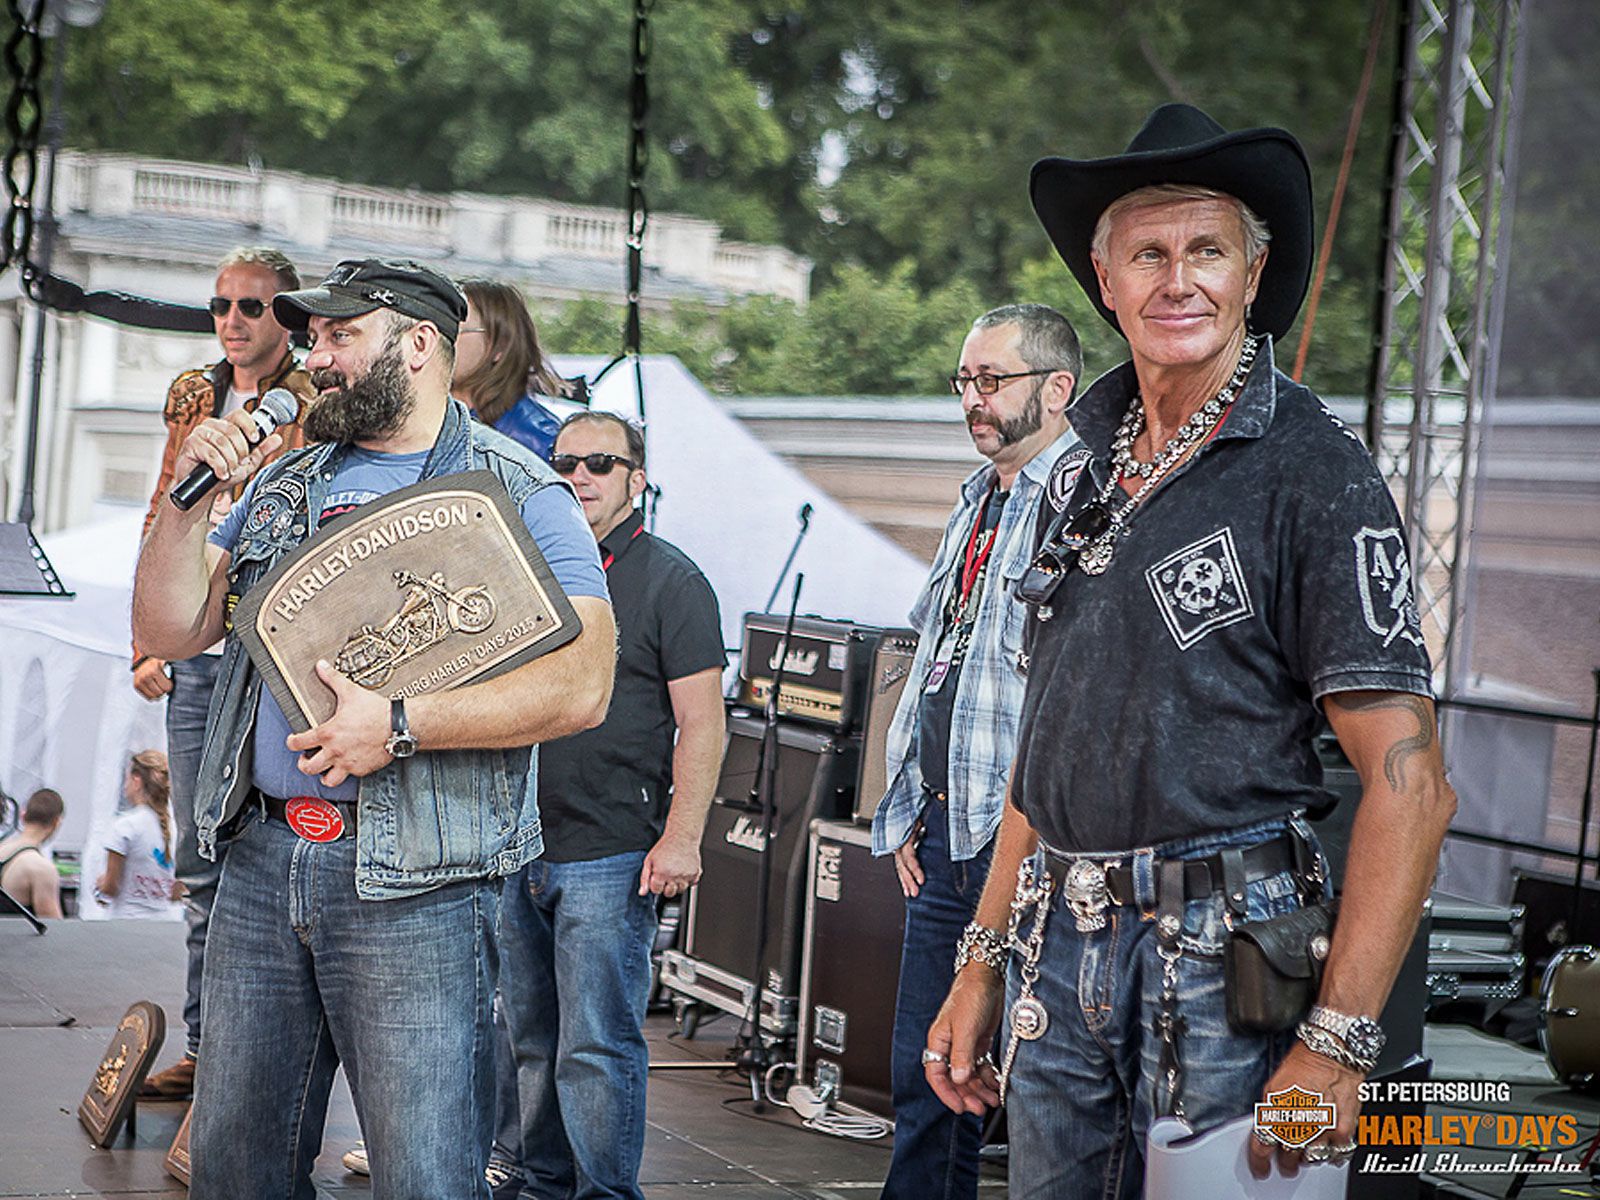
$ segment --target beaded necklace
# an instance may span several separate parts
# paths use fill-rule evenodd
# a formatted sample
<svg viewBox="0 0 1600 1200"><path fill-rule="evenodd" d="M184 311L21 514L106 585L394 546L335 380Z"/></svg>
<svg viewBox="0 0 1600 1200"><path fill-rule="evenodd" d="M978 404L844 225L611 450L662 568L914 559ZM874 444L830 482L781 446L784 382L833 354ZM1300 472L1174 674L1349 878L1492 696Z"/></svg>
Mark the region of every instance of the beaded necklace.
<svg viewBox="0 0 1600 1200"><path fill-rule="evenodd" d="M1099 502L1111 511L1105 531L1083 548L1077 563L1087 575L1100 575L1109 567L1118 538L1136 509L1192 447L1210 437L1226 414L1249 373L1259 347L1259 339L1251 333L1244 340L1238 363L1226 386L1188 418L1149 463L1134 459L1131 448L1146 424L1141 395L1136 392L1113 440L1109 477L1099 496ZM1139 477L1143 484L1114 510L1110 509L1112 497L1119 493L1122 480Z"/></svg>

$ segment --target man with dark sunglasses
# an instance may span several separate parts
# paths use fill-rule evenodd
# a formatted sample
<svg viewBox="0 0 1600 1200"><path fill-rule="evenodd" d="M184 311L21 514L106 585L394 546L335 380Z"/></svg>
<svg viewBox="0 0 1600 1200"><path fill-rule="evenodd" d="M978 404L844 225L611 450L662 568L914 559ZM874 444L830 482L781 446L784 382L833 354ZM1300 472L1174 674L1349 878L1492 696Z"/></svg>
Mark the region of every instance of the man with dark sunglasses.
<svg viewBox="0 0 1600 1200"><path fill-rule="evenodd" d="M501 919L501 1002L510 1044L500 1053L496 1159L490 1173L500 1195L519 1167L527 1182L520 1195L641 1197L637 1178L643 1146L648 1055L642 1029L650 983L650 953L657 925L657 897L681 895L700 878L700 840L717 781L726 731L721 686L724 653L717 598L703 574L679 549L647 532L636 503L646 488L644 433L638 426L602 411L570 416L557 434L550 463L575 489L598 545L618 625L618 662L610 709L602 725L541 746L538 799L544 837L544 854L505 882Z"/></svg>
<svg viewBox="0 0 1600 1200"><path fill-rule="evenodd" d="M259 397L272 387L285 387L303 400L314 393L308 377L290 350L288 333L272 316L271 299L276 292L300 287L296 269L284 253L269 247L236 248L220 262L209 308L224 356L214 364L185 371L170 385L163 411L168 432L161 466L143 524L146 534L174 482L174 464L183 442L201 421L240 409L253 410ZM176 829L176 875L186 890L189 922L187 984L184 1017L187 1027L186 1051L176 1064L147 1078L140 1094L153 1098L186 1098L191 1092L201 1031L200 988L211 902L221 870L221 856L213 863L198 855L192 801L208 710L221 653L221 643L198 656L170 663L134 648L133 683L140 695L153 702L165 696L172 812ZM215 495L213 510L218 521L249 480L241 478ZM277 428L284 441L279 453L302 444L299 422Z"/></svg>
<svg viewBox="0 0 1600 1200"><path fill-rule="evenodd" d="M1041 304L1000 307L977 318L964 343L957 372L950 380L976 448L988 461L965 480L925 588L910 617L920 642L886 745L888 790L874 815L873 848L878 855L892 854L907 905L891 1064L896 1124L894 1153L883 1195L888 1198L976 1197L981 1122L946 1110L923 1077L921 1054L929 1027L950 984L958 943L984 883L1020 718L1025 682L1021 658L1024 611L1013 592L1033 548L1033 527L1039 510L1058 511L1084 461L1066 416L1083 364L1076 332L1061 314Z"/></svg>

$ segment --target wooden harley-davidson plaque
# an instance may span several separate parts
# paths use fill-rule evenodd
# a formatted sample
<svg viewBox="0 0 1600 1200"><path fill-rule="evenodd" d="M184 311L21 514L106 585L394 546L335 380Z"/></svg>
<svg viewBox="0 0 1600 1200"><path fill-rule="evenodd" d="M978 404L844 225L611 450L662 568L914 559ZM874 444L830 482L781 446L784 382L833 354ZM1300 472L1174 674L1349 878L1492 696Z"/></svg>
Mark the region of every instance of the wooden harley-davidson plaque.
<svg viewBox="0 0 1600 1200"><path fill-rule="evenodd" d="M159 1053L165 1034L165 1014L160 1007L149 1001L138 1001L131 1006L122 1018L79 1106L78 1116L97 1147L109 1147L133 1111L138 1091L155 1056Z"/></svg>
<svg viewBox="0 0 1600 1200"><path fill-rule="evenodd" d="M392 698L444 690L498 674L573 640L582 626L501 482L487 470L430 479L393 492L333 521L273 567L241 600L233 617L234 627L293 729L302 732L334 712L334 694L316 677L316 661L327 660L357 684ZM246 516L240 539L250 535L252 521L273 522L282 514L254 511Z"/></svg>

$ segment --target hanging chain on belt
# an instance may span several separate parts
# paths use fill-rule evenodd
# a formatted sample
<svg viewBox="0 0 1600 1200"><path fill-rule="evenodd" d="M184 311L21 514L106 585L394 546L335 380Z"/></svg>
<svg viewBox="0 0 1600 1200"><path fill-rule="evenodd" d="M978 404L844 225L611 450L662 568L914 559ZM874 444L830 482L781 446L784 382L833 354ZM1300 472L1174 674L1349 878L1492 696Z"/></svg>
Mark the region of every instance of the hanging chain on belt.
<svg viewBox="0 0 1600 1200"><path fill-rule="evenodd" d="M0 228L0 273L17 262L25 273L29 273L34 226L33 192L38 180L38 144L43 112L38 86L45 52L39 26L45 6L35 0L6 0L12 27L4 47L4 62L12 81L4 116L7 144L3 167L8 204Z"/></svg>
<svg viewBox="0 0 1600 1200"><path fill-rule="evenodd" d="M1010 1035L999 1073L998 1084L1000 1103L1004 1104L1010 1075L1020 1042L1037 1040L1048 1029L1049 1015L1043 1004L1033 993L1039 976L1038 963L1042 953L1053 882L1047 873L1038 873L1034 859L1027 859L1020 867L1008 923L1007 943L1022 955L1019 971L1022 986L1009 1014ZM1018 938L1025 915L1029 907L1035 910L1033 926L1025 944Z"/></svg>
<svg viewBox="0 0 1600 1200"><path fill-rule="evenodd" d="M1162 962L1162 983L1157 1027L1162 1041L1158 1067L1158 1083L1157 1110L1158 1115L1186 1119L1182 1102L1183 1071L1178 1043L1185 1028L1184 1019L1178 1011L1178 962L1183 951L1178 936L1181 929L1181 920L1168 911L1158 918L1158 954Z"/></svg>

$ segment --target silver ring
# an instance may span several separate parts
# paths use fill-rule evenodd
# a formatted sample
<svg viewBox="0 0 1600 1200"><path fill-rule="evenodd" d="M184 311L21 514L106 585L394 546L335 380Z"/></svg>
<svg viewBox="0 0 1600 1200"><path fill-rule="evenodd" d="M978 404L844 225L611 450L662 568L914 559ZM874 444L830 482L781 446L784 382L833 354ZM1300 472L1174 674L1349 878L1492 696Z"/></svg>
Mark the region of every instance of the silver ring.
<svg viewBox="0 0 1600 1200"><path fill-rule="evenodd" d="M1327 1163L1332 1161L1334 1157L1334 1148L1326 1143L1316 1143L1302 1148L1302 1154L1307 1162L1315 1164Z"/></svg>
<svg viewBox="0 0 1600 1200"><path fill-rule="evenodd" d="M921 1063L925 1066L932 1064L948 1064L949 1061L946 1055L930 1048L924 1048L921 1053Z"/></svg>
<svg viewBox="0 0 1600 1200"><path fill-rule="evenodd" d="M1353 1141L1343 1145L1333 1145L1329 1147L1329 1162L1342 1162L1354 1156L1358 1149L1358 1144Z"/></svg>
<svg viewBox="0 0 1600 1200"><path fill-rule="evenodd" d="M1263 1129L1257 1127L1252 1130L1252 1135L1257 1142L1265 1146L1272 1147L1277 1145L1276 1139L1270 1134Z"/></svg>
<svg viewBox="0 0 1600 1200"><path fill-rule="evenodd" d="M986 1052L976 1060L976 1066L988 1066L992 1068L996 1066L995 1061L991 1053Z"/></svg>

